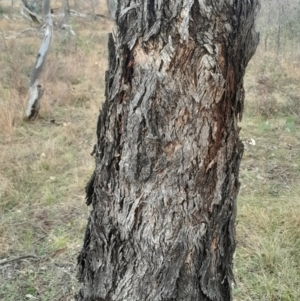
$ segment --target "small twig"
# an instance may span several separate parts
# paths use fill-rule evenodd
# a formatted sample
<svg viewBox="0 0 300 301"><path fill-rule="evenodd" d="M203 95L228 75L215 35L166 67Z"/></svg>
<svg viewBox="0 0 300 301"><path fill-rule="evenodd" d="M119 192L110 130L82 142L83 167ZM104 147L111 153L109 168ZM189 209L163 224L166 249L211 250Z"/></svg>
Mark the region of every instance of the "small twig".
<svg viewBox="0 0 300 301"><path fill-rule="evenodd" d="M33 31L37 32L38 31L34 28L29 28L25 29L18 33L15 33L15 35L9 36L4 36L3 32L2 34L4 41L9 39L13 39L17 38L21 35L27 32L28 31ZM6 47L7 49L7 46Z"/></svg>
<svg viewBox="0 0 300 301"><path fill-rule="evenodd" d="M81 13L78 12L74 10L69 10L69 14L73 16L81 17L85 18L89 16L88 15Z"/></svg>
<svg viewBox="0 0 300 301"><path fill-rule="evenodd" d="M8 51L8 48L5 40L5 36L2 30L0 30L0 31L2 35L3 43L4 41L5 50Z"/></svg>
<svg viewBox="0 0 300 301"><path fill-rule="evenodd" d="M20 34L22 34L28 31L33 31L37 32L37 29L35 28L27 28L23 30L22 30Z"/></svg>
<svg viewBox="0 0 300 301"><path fill-rule="evenodd" d="M38 259L38 257L34 255L24 255L22 256L8 260L0 261L0 265L5 265L13 262L18 261L25 259L30 258Z"/></svg>

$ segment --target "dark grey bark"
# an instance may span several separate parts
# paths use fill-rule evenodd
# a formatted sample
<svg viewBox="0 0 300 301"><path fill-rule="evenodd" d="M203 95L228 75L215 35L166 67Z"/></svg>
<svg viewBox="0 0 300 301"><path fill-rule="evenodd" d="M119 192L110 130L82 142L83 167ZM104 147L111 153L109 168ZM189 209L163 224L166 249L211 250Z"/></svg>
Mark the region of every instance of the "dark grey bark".
<svg viewBox="0 0 300 301"><path fill-rule="evenodd" d="M109 69L106 80L106 99L98 119L95 171L87 187L87 203L93 206L87 226L82 250L78 259L79 275L82 287L77 296L80 301L190 300L231 300L232 264L235 247L235 231L236 199L239 188L238 175L243 146L239 138L238 118L242 117L244 96L243 81L246 66L255 51L259 38L254 29L254 21L258 4L258 0L212 0L208 1L166 0L124 0L119 3L117 18L118 29L115 41L109 35Z"/></svg>

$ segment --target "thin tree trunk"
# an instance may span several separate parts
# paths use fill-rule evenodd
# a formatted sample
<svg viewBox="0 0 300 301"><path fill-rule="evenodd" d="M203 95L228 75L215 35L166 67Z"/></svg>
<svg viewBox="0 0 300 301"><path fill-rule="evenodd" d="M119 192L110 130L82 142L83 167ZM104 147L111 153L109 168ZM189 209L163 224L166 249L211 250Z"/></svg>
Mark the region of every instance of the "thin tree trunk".
<svg viewBox="0 0 300 301"><path fill-rule="evenodd" d="M116 13L118 2L118 0L106 0L108 9L110 16L110 17L112 20L116 20Z"/></svg>
<svg viewBox="0 0 300 301"><path fill-rule="evenodd" d="M125 0L119 3L117 18L118 30L116 40L109 36L109 68L106 79L106 100L102 108L97 125L96 166L94 174L87 186L87 203L93 206L86 230L83 249L78 259L80 280L83 285L76 298L80 301L129 301L142 300L231 301L232 265L235 242L236 199L239 188L238 175L243 146L239 138L238 118L242 117L244 96L243 81L246 65L254 53L258 42L258 35L253 28L258 0L210 1L162 0L158 1L142 0L131 1Z"/></svg>
<svg viewBox="0 0 300 301"><path fill-rule="evenodd" d="M70 9L69 0L63 0L64 10L64 17L62 23L63 24L68 24L69 19Z"/></svg>
<svg viewBox="0 0 300 301"><path fill-rule="evenodd" d="M280 18L278 15L278 20L279 24L278 22L277 27L276 43L276 55L278 58L279 54L281 45L281 23Z"/></svg>
<svg viewBox="0 0 300 301"><path fill-rule="evenodd" d="M267 33L266 33L264 41L264 47L265 51L268 51L268 38L269 34Z"/></svg>
<svg viewBox="0 0 300 301"><path fill-rule="evenodd" d="M49 50L52 38L52 34L53 26L50 8L50 0L43 0L43 14L45 21L46 28L45 31L45 35L37 56L36 61L31 72L29 86L29 95L28 104L26 112L26 116L27 116L29 120L33 120L37 117L40 107L40 101L43 95L44 91L39 83L39 77L42 71L45 61L48 50Z"/></svg>

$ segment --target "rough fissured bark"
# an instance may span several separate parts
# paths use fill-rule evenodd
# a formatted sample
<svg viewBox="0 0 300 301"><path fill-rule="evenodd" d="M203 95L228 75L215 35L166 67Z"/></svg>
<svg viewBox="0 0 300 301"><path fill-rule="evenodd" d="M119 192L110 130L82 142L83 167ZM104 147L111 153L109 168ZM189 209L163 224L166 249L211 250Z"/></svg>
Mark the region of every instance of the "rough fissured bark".
<svg viewBox="0 0 300 301"><path fill-rule="evenodd" d="M151 300L210 300L231 301L232 265L235 242L236 199L239 188L238 175L243 146L239 138L238 118L242 116L244 99L243 78L246 66L258 43L258 36L253 27L258 1L230 0L191 1L185 0L140 0L132 1L120 1L117 13L118 32L115 41L109 36L109 69L106 80L106 97L98 121L95 172L87 187L87 202L93 205L86 230L83 249L78 259L80 280L83 286L77 296L77 301L115 300L120 301Z"/></svg>

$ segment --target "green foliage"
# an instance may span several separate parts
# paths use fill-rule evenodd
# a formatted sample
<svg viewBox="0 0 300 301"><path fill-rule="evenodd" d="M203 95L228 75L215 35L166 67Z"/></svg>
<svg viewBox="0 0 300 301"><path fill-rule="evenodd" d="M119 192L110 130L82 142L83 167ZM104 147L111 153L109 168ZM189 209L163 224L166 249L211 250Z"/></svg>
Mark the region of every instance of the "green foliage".
<svg viewBox="0 0 300 301"><path fill-rule="evenodd" d="M284 127L286 131L291 132L295 132L296 130L295 118L293 117L288 117L285 122Z"/></svg>
<svg viewBox="0 0 300 301"><path fill-rule="evenodd" d="M5 6L0 3L0 18L1 16L1 15L10 13L10 8L6 6Z"/></svg>
<svg viewBox="0 0 300 301"><path fill-rule="evenodd" d="M265 131L270 130L271 127L270 122L271 121L267 120L262 122L258 125L258 130L261 132Z"/></svg>

